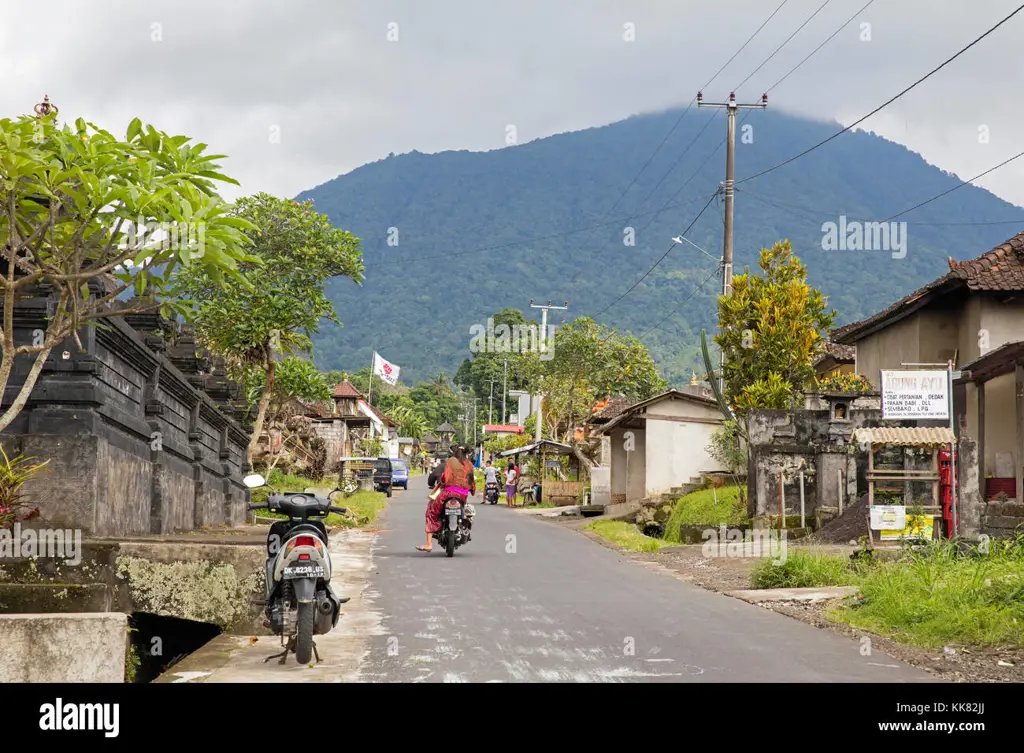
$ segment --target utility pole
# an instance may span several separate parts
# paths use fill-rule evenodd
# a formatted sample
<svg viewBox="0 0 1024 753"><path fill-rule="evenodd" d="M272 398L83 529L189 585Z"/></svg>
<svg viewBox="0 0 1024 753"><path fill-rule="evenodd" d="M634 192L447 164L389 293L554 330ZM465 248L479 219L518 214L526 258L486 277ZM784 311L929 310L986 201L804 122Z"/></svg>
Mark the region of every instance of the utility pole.
<svg viewBox="0 0 1024 753"><path fill-rule="evenodd" d="M726 177L724 185L725 203L725 212L722 267L722 296L728 296L731 292L733 257L734 184L735 176L735 133L736 127L735 118L737 109L765 109L767 105L767 93L763 94L761 102L757 104L738 104L735 100L735 92L730 93L728 103L704 103L702 91L697 93L698 107L725 107L728 115L727 138ZM719 380L720 388L724 390L724 350L721 357L722 371Z"/></svg>
<svg viewBox="0 0 1024 753"><path fill-rule="evenodd" d="M496 380L492 379L490 382L490 394L489 398L488 421L488 425L492 424L493 395L493 390L494 384Z"/></svg>
<svg viewBox="0 0 1024 753"><path fill-rule="evenodd" d="M503 384L502 407L502 425L506 425L506 412L507 384L507 357L504 361L504 380Z"/></svg>
<svg viewBox="0 0 1024 753"><path fill-rule="evenodd" d="M547 326L547 317L548 311L552 309L561 310L567 310L568 306L567 300L560 306L553 306L550 299L546 305L535 304L532 298L530 304L530 308L538 308L542 310L542 329L540 335L540 351L546 354ZM536 414L535 441L540 442L542 438L542 433L541 429L542 425L542 395L538 395Z"/></svg>

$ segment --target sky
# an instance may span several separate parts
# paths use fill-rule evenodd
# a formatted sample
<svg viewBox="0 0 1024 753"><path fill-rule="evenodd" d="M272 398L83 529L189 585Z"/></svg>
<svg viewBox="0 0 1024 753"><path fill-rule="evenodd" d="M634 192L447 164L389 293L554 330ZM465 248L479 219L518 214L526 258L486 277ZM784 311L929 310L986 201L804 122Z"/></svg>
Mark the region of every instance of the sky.
<svg viewBox="0 0 1024 753"><path fill-rule="evenodd" d="M61 120L81 117L120 135L134 116L169 133L188 135L227 157L222 168L242 184L221 191L228 199L261 191L289 197L392 153L509 148L505 138L514 125L517 143L618 121L630 115L687 105L703 85L706 100L723 101L734 87L739 101L752 103L858 11L868 0L661 0L190 0L0 0L0 111L5 118L30 112L46 93L59 108ZM849 125L931 70L1016 9L1016 0L875 0L841 32L769 94L769 107ZM1023 150L1024 98L1018 96L1024 57L1015 53L1024 26L1024 10L948 66L864 123L861 127L907 146L930 162L967 180ZM1024 206L1024 157L976 182L1010 202ZM716 78L711 79L782 3L782 8ZM622 175L623 191L634 176ZM778 49L816 11L809 23Z"/></svg>

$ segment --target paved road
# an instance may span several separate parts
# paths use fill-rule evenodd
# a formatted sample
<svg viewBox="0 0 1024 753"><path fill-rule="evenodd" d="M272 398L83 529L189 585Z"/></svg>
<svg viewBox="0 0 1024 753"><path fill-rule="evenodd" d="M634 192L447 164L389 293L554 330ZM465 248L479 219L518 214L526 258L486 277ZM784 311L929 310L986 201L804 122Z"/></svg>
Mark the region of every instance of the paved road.
<svg viewBox="0 0 1024 753"><path fill-rule="evenodd" d="M863 657L860 644L764 609L702 589L635 563L571 530L498 506L477 505L474 538L449 560L438 547L429 555L413 549L422 542L426 487L423 476L411 479L409 492L393 498L373 547L369 586L362 596L379 619L360 662L359 680L382 682L790 682L935 681L931 676L879 653Z"/></svg>

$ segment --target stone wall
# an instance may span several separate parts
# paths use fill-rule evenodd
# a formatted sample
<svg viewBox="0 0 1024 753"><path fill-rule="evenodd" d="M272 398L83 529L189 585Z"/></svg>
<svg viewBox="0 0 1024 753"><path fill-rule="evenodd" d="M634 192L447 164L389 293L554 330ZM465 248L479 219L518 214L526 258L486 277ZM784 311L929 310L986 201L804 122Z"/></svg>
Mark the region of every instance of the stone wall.
<svg viewBox="0 0 1024 753"><path fill-rule="evenodd" d="M83 351L70 339L53 350L23 411L0 437L6 453L19 452L50 462L50 469L24 486L31 505L39 507L43 520L56 526L79 528L93 536L118 536L186 530L208 525L240 525L245 519L249 490L241 483L246 467L247 433L237 419L238 388L223 375L209 374L210 363L185 336L174 348L166 348L169 324L154 316L106 320L102 326L84 328L79 334ZM15 343L31 342L35 330L45 328L46 298L19 300L15 315ZM28 359L19 357L3 400L4 407L14 401L29 365ZM185 374L174 362L196 370Z"/></svg>
<svg viewBox="0 0 1024 753"><path fill-rule="evenodd" d="M877 397L870 395L845 402L848 414L842 419L834 418L828 400L818 394L808 394L803 409L752 411L747 422L751 446L750 456L752 472L748 473L748 514L752 516L779 516L782 501L787 515L800 515L800 474L803 473L804 509L809 519L821 508L846 508L867 492L867 454L850 441L855 429L882 426L908 426L932 424L937 422L883 421ZM908 458L909 467L916 467L914 458ZM785 494L780 496L780 484Z"/></svg>

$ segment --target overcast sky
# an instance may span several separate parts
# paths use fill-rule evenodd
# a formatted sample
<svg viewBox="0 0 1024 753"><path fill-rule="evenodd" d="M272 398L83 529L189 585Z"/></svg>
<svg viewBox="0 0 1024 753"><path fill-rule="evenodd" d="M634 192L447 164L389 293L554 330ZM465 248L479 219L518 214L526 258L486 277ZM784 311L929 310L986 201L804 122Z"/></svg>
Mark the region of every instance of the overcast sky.
<svg viewBox="0 0 1024 753"><path fill-rule="evenodd" d="M27 112L46 94L61 108L61 119L83 117L121 135L135 115L167 132L188 134L229 157L224 170L241 181L241 189L225 189L225 197L262 191L290 196L393 152L504 149L507 125L515 125L519 143L561 132L606 124L634 114L689 103L695 94L777 8L782 0L204 0L35 0L0 0L0 104L5 117ZM901 90L1015 10L1017 0L877 0L769 96L770 107L849 124ZM910 148L932 163L968 179L1024 149L1021 40L1023 11L943 70L863 125ZM868 1L830 0L814 19L736 92L740 101L754 101ZM826 1L790 0L706 91L706 99L721 101ZM978 182L1008 200L1024 206L1024 157Z"/></svg>

